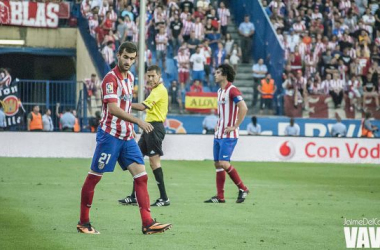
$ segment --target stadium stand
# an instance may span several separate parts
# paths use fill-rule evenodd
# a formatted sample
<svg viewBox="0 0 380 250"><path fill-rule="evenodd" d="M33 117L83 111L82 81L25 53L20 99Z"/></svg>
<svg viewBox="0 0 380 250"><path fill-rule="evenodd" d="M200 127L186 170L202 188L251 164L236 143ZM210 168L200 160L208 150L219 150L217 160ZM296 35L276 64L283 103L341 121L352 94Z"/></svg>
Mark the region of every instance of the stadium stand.
<svg viewBox="0 0 380 250"><path fill-rule="evenodd" d="M380 117L379 96L379 59L380 13L378 1L357 1L353 0L337 1L328 0L324 1L288 1L274 0L272 1L262 1L262 5L271 21L273 26L277 31L281 43L285 50L286 65L283 77L286 90L294 90L291 95L287 94L284 98L285 114L289 116L306 116L315 117L315 110L326 104L330 109L334 108L348 118L361 118L362 111L372 111L376 117ZM298 91L304 94L302 104L294 101ZM336 112L330 112L329 118L333 116ZM300 112L301 106L305 112ZM319 103L316 99L323 100Z"/></svg>

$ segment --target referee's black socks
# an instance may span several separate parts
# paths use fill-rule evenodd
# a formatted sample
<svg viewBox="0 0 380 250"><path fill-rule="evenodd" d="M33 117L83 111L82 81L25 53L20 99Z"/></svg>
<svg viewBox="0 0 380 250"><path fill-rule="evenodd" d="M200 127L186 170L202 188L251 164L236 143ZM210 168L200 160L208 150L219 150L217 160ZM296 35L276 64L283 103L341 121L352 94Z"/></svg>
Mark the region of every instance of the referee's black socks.
<svg viewBox="0 0 380 250"><path fill-rule="evenodd" d="M165 188L164 181L163 171L161 167L158 168L153 171L153 172L158 186L160 194L160 198L164 200L165 202L168 199Z"/></svg>
<svg viewBox="0 0 380 250"><path fill-rule="evenodd" d="M133 180L133 188L132 192L130 196L132 197L130 198L136 198L135 189L135 183Z"/></svg>

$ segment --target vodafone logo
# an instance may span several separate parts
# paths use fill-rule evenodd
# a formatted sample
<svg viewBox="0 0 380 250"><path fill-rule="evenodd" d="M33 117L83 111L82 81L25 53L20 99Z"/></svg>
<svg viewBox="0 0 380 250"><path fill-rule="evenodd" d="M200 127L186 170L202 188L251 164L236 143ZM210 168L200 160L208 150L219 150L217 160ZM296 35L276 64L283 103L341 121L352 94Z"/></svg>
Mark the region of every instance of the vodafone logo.
<svg viewBox="0 0 380 250"><path fill-rule="evenodd" d="M283 141L279 143L277 147L277 152L276 150L277 156L281 159L286 160L290 159L294 156L295 152L295 148L293 143L289 141Z"/></svg>

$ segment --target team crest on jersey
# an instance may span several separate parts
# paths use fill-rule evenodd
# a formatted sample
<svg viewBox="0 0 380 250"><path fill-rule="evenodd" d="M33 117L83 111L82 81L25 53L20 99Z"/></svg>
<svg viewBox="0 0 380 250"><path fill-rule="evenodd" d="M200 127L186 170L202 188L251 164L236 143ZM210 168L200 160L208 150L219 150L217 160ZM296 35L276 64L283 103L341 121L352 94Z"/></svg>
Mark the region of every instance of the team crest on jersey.
<svg viewBox="0 0 380 250"><path fill-rule="evenodd" d="M106 83L106 94L112 94L113 92L113 84L111 81L110 83Z"/></svg>
<svg viewBox="0 0 380 250"><path fill-rule="evenodd" d="M103 162L99 162L98 165L98 169L101 170L104 168L105 164Z"/></svg>

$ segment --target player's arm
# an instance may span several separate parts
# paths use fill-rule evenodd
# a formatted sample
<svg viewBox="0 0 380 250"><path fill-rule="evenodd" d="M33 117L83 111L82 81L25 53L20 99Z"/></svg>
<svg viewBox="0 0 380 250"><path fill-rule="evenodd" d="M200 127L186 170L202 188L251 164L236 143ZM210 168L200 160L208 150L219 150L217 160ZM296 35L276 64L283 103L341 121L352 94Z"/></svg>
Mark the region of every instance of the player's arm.
<svg viewBox="0 0 380 250"><path fill-rule="evenodd" d="M241 100L241 101L237 103L237 105L239 109L238 108L237 120L235 125L235 129L238 128L243 121L245 117L248 110L248 109L244 100Z"/></svg>
<svg viewBox="0 0 380 250"><path fill-rule="evenodd" d="M135 117L132 115L127 113L117 106L117 104L113 102L108 102L110 103L107 103L108 110L110 113L110 114L115 116L125 121L131 122L136 124L146 132L148 133L152 131L153 130L153 126L150 124L145 122L140 119Z"/></svg>
<svg viewBox="0 0 380 250"><path fill-rule="evenodd" d="M236 126L228 127L225 129L225 133L228 133L233 131L237 129L243 121L245 117L248 110L248 109L244 100L242 100L237 103L238 109L237 119L235 125Z"/></svg>

